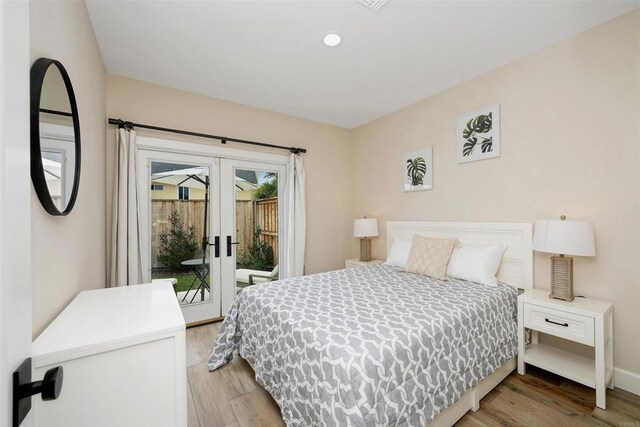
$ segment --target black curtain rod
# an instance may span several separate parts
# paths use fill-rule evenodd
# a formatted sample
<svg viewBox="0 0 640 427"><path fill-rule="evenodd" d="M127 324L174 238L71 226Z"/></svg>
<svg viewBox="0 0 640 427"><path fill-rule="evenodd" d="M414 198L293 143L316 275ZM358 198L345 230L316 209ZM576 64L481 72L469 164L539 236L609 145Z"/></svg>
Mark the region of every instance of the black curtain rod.
<svg viewBox="0 0 640 427"><path fill-rule="evenodd" d="M179 134L219 140L222 144L226 144L227 142L231 142L278 149L284 149L295 154L302 153L306 153L307 149L296 147L289 147L247 140L239 139L189 131L167 128L130 122L117 119L109 118L108 123L112 125L116 125L120 128L132 129L134 127Z"/></svg>
<svg viewBox="0 0 640 427"><path fill-rule="evenodd" d="M64 116L73 117L73 113L61 111L48 109L43 108L40 108L39 112L45 113Z"/></svg>

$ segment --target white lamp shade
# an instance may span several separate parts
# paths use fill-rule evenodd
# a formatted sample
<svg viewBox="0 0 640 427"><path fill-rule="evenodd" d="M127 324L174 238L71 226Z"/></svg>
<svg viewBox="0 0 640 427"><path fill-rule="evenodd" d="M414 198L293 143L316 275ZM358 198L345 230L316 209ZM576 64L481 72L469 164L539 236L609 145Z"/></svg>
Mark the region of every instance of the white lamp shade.
<svg viewBox="0 0 640 427"><path fill-rule="evenodd" d="M540 252L577 256L596 256L593 227L590 223L582 221L552 220L539 220L535 222L535 228L533 242L533 249Z"/></svg>
<svg viewBox="0 0 640 427"><path fill-rule="evenodd" d="M358 219L354 220L354 237L360 237L358 238L369 237L375 237L379 236L377 220L373 218L365 218L363 219Z"/></svg>

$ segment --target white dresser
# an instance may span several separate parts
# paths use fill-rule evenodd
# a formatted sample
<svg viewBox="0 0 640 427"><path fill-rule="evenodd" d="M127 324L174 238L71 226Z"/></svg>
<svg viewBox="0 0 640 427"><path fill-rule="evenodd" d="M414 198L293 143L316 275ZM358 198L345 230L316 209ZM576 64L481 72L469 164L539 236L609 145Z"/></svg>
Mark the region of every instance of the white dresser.
<svg viewBox="0 0 640 427"><path fill-rule="evenodd" d="M166 283L133 286L86 291L79 294L69 305L33 343L34 378L42 378L47 370L62 365L64 378L60 396L57 400L44 402L38 397L33 398L36 426L119 426L187 426L186 357L185 322L171 285Z"/></svg>

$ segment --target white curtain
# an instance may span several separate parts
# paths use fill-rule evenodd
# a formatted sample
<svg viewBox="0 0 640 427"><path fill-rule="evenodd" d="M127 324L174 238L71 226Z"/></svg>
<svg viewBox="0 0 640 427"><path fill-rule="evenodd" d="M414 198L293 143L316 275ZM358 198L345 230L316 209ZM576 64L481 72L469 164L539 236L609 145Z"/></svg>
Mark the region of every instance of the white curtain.
<svg viewBox="0 0 640 427"><path fill-rule="evenodd" d="M285 278L290 278L304 275L305 244L306 242L306 212L305 189L305 175L303 163L301 155L292 153L289 160L287 185L285 193L287 198L288 213L287 232L287 258Z"/></svg>
<svg viewBox="0 0 640 427"><path fill-rule="evenodd" d="M117 146L114 176L113 197L113 209L111 235L111 266L109 283L110 287L119 286L124 286L143 283L142 266L138 211L138 201L136 185L135 131L119 128L116 135Z"/></svg>

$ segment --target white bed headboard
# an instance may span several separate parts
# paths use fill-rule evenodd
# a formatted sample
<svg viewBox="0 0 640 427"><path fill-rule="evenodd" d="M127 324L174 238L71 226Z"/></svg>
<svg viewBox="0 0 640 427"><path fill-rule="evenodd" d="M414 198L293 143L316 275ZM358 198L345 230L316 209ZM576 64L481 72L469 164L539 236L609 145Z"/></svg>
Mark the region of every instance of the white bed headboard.
<svg viewBox="0 0 640 427"><path fill-rule="evenodd" d="M457 238L462 245L484 245L502 243L507 245L497 276L499 281L521 289L533 289L533 261L532 238L532 223L494 223L472 222L434 222L412 221L386 221L387 255L394 237L395 236L411 239L414 234L438 238Z"/></svg>

